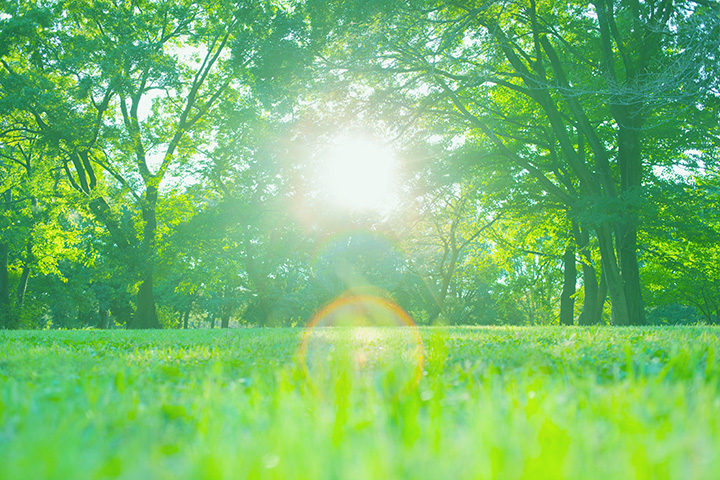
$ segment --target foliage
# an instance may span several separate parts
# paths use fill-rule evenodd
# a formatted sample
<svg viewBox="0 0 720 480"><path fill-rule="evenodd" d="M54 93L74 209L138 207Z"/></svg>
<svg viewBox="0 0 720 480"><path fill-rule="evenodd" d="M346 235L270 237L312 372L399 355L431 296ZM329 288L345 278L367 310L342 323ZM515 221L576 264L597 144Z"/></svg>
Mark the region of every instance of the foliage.
<svg viewBox="0 0 720 480"><path fill-rule="evenodd" d="M513 0L498 2L256 0L235 2L146 0L124 1L52 0L40 3L4 2L0 10L0 328L146 327L288 325L303 322L348 290L372 291L397 302L419 323L482 324L641 323L646 310L652 323L718 322L717 193L718 127L718 5L713 2L692 1L639 3ZM360 213L334 205L314 186L313 171L329 144L344 134L390 144L398 155L397 205L384 213Z"/></svg>
<svg viewBox="0 0 720 480"><path fill-rule="evenodd" d="M645 280L653 305L660 308L664 305L682 305L696 309L708 323L718 323L720 319L720 270L720 260L717 247L720 236L720 193L717 174L709 177L699 177L688 179L689 183L667 184L656 190L652 210L648 213L654 221L648 234L644 268Z"/></svg>
<svg viewBox="0 0 720 480"><path fill-rule="evenodd" d="M508 1L482 4L436 2L369 4L359 8L331 1L332 8L312 10L311 19L328 40L328 66L336 75L361 78L380 103L407 112L406 118L436 117L435 125L453 124L465 137L493 147L476 161L492 163L495 170L509 170L517 189L531 192L538 189L546 196L565 205L572 219L596 231L615 323L643 323L643 311L637 259L638 200L647 177L643 156L661 146L666 150L671 146L681 153L688 145L670 141L687 130L674 120L682 118L702 133L707 117L686 104L712 105L715 98L707 87L712 81L696 64L717 49L717 6L698 2L658 5L650 3L631 8L621 2L551 3ZM670 107L678 111L672 122L664 121ZM330 28L330 16L341 18L338 28ZM712 134L701 140L694 136L694 143L706 145Z"/></svg>

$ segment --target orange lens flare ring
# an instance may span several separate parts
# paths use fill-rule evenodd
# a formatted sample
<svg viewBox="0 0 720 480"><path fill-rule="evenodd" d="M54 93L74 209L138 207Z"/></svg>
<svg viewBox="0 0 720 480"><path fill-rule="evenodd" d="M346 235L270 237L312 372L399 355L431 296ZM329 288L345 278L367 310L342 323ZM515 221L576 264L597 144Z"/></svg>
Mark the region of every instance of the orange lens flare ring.
<svg viewBox="0 0 720 480"><path fill-rule="evenodd" d="M304 331L299 353L302 369L312 389L318 393L318 387L313 378L312 368L307 357L312 354L310 344L314 335L318 335L323 327L402 327L407 329L404 333L410 333L411 338L410 355L414 369L413 373L398 393L409 391L417 385L422 375L425 359L425 349L419 332L413 320L401 307L390 301L379 297L368 295L354 295L339 298L325 307L313 317ZM356 357L364 360L364 354L358 353ZM399 355L408 352L398 352Z"/></svg>

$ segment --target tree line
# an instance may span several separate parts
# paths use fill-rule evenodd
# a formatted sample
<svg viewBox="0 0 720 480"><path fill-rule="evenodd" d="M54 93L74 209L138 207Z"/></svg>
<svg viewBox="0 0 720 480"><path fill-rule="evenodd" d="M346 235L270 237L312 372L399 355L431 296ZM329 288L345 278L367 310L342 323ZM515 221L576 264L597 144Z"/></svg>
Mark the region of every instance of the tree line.
<svg viewBox="0 0 720 480"><path fill-rule="evenodd" d="M420 323L496 324L557 323L637 325L648 323L717 322L720 318L720 181L718 159L720 140L720 3L712 1L559 0L454 1L406 0L354 2L305 0L283 1L50 0L3 4L0 19L0 328L140 328L303 324L324 304L350 291L388 296ZM397 206L386 212L343 211L322 204L307 180L324 145L342 131L392 144L401 167Z"/></svg>

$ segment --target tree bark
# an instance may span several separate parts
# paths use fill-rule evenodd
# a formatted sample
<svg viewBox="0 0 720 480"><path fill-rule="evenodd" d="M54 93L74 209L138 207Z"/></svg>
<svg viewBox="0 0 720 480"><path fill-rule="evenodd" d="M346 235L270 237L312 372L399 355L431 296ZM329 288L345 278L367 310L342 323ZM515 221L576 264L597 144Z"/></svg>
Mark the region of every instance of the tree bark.
<svg viewBox="0 0 720 480"><path fill-rule="evenodd" d="M602 321L603 313L605 302L607 298L608 290L606 276L604 269L601 268L601 273L599 282L598 286L597 301L597 307L598 305L596 316L594 320L595 324L600 324Z"/></svg>
<svg viewBox="0 0 720 480"><path fill-rule="evenodd" d="M624 214L623 218L616 224L616 242L624 289L627 302L629 320L631 324L638 325L645 323L644 309L637 256L637 227L639 222L637 213L632 205ZM638 193L642 185L642 157L640 131L643 123L639 111L640 105L632 105L617 106L613 109L615 118L618 122L618 162L621 180L621 191L628 196Z"/></svg>
<svg viewBox="0 0 720 480"><path fill-rule="evenodd" d="M618 253L622 275L624 293L627 300L628 315L630 324L635 325L641 325L645 323L644 306L640 281L640 277L637 256L637 229L636 225L630 225L619 229L618 242Z"/></svg>
<svg viewBox="0 0 720 480"><path fill-rule="evenodd" d="M584 291L584 298L582 311L578 319L578 325L590 325L599 324L602 312L602 304L599 304L599 286L596 269L593 263L591 253L589 247L589 233L587 228L583 228L576 224L573 224L573 234L581 256L582 258L581 263Z"/></svg>
<svg viewBox="0 0 720 480"><path fill-rule="evenodd" d="M15 293L16 297L15 308L15 313L19 319L21 316L30 275L31 273L31 266L34 260L32 249L33 246L31 237L27 240L26 253L20 278ZM37 206L37 200L33 196L32 201L33 206Z"/></svg>
<svg viewBox="0 0 720 480"><path fill-rule="evenodd" d="M26 248L26 256L18 285L16 291L16 308L19 315L23 307L31 270L31 264L33 260L32 245L32 241L28 240Z"/></svg>
<svg viewBox="0 0 720 480"><path fill-rule="evenodd" d="M611 230L607 224L602 224L596 227L599 244L602 264L608 291L610 295L612 310L612 322L616 325L629 325L630 322L622 277L617 263Z"/></svg>
<svg viewBox="0 0 720 480"><path fill-rule="evenodd" d="M22 310L29 280L31 270L30 266L26 264L23 268L16 292L16 307L19 313Z"/></svg>
<svg viewBox="0 0 720 480"><path fill-rule="evenodd" d="M153 291L153 278L152 273L148 273L141 284L137 296L137 305L135 314L133 317L130 328L135 329L156 329L161 328L158 320Z"/></svg>
<svg viewBox="0 0 720 480"><path fill-rule="evenodd" d="M571 241L567 246L563 256L564 270L564 278L563 287L561 295L560 316L560 323L564 325L574 325L574 305L575 301L574 296L576 290L577 270L574 245Z"/></svg>
<svg viewBox="0 0 720 480"><path fill-rule="evenodd" d="M593 315L589 319L590 323L587 325L600 325L602 322L603 309L605 306L605 300L607 300L607 283L605 275L605 270L600 266L600 280L597 284L597 289L594 301L594 304L598 307L593 311ZM593 268L593 279L595 274Z"/></svg>
<svg viewBox="0 0 720 480"><path fill-rule="evenodd" d="M191 309L189 307L183 312L182 317L182 328L184 329L188 329L189 318Z"/></svg>
<svg viewBox="0 0 720 480"><path fill-rule="evenodd" d="M596 325L600 316L601 309L598 304L599 288L596 271L594 266L583 261L582 266L584 290L584 299L583 308L578 320L578 325Z"/></svg>
<svg viewBox="0 0 720 480"><path fill-rule="evenodd" d="M145 223L143 231L142 257L143 263L140 268L143 272L142 282L138 291L136 311L131 324L131 329L156 329L161 328L158 320L153 288L155 241L157 228L156 209L158 191L155 186L149 185L146 190L143 208L143 219Z"/></svg>

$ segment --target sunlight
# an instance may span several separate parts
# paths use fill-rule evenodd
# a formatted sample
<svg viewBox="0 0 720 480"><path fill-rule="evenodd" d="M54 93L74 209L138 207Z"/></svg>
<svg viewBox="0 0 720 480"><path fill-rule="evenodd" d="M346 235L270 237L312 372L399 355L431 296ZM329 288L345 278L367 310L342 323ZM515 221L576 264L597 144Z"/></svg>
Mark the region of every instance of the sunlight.
<svg viewBox="0 0 720 480"><path fill-rule="evenodd" d="M328 197L328 201L344 209L384 212L390 211L397 202L396 191L396 161L394 153L391 149L375 140L359 137L342 136L337 138L322 156L317 180L321 191Z"/></svg>
<svg viewBox="0 0 720 480"><path fill-rule="evenodd" d="M308 323L303 333L299 353L302 367L310 386L314 392L323 396L332 395L339 378L344 377L357 387L367 388L379 381L389 390L398 395L416 386L422 375L425 359L425 347L419 331L411 317L399 305L379 296L349 294L341 296L321 309Z"/></svg>

